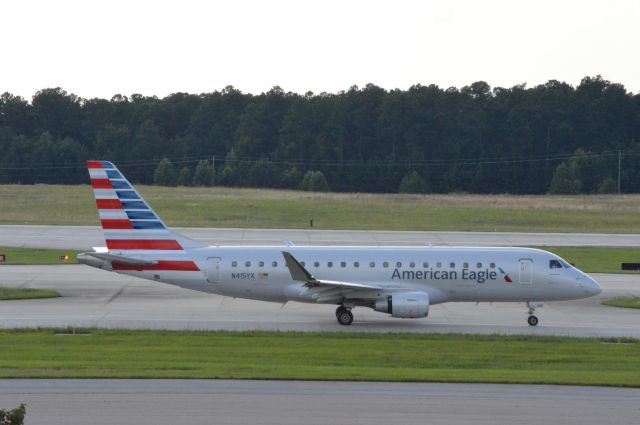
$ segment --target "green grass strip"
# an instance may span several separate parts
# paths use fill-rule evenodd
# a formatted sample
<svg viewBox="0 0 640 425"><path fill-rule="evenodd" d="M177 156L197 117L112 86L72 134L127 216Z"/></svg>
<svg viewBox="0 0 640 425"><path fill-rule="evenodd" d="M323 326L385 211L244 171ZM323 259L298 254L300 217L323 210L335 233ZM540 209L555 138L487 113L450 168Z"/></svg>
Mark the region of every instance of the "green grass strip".
<svg viewBox="0 0 640 425"><path fill-rule="evenodd" d="M556 254L577 267L581 270L588 273L615 273L638 274L636 271L621 271L621 262L633 262L640 263L640 248L621 248L599 247L536 247Z"/></svg>
<svg viewBox="0 0 640 425"><path fill-rule="evenodd" d="M618 298L610 300L603 301L602 304L610 306L620 307L625 308L629 308L640 309L640 297L625 297L623 298Z"/></svg>
<svg viewBox="0 0 640 425"><path fill-rule="evenodd" d="M557 337L337 333L212 332L187 332L108 330L77 330L80 335L50 330L0 331L0 378L204 378L393 381L481 382L594 385L640 387L640 340L610 340Z"/></svg>
<svg viewBox="0 0 640 425"><path fill-rule="evenodd" d="M55 291L42 289L20 288L10 288L0 287L0 300L19 300L30 299L53 298L61 296Z"/></svg>
<svg viewBox="0 0 640 425"><path fill-rule="evenodd" d="M0 247L0 254L5 255L5 261L0 263L0 267L4 264L9 265L41 265L64 264L78 264L76 256L80 251L76 250L27 248L5 247ZM62 260L61 257L65 255L69 257L67 261Z"/></svg>

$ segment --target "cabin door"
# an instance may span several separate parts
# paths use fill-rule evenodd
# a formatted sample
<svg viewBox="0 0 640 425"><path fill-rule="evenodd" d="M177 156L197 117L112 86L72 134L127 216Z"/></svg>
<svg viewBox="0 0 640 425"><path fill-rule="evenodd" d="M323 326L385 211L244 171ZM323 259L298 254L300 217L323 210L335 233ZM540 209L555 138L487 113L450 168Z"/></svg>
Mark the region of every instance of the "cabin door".
<svg viewBox="0 0 640 425"><path fill-rule="evenodd" d="M519 283L523 285L531 285L533 281L533 261L530 259L519 259Z"/></svg>
<svg viewBox="0 0 640 425"><path fill-rule="evenodd" d="M211 283L220 283L220 271L221 257L208 257L207 260L207 281Z"/></svg>

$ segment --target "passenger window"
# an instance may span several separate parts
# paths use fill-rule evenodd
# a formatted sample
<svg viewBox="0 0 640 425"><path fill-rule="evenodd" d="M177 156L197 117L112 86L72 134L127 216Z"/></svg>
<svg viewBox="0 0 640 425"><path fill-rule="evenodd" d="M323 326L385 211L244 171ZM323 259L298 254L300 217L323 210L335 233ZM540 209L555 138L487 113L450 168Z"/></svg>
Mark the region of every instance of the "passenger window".
<svg viewBox="0 0 640 425"><path fill-rule="evenodd" d="M332 268L333 266L333 262L328 262L327 265L327 267Z"/></svg>
<svg viewBox="0 0 640 425"><path fill-rule="evenodd" d="M455 263L453 262L450 263L450 268L455 268Z"/></svg>
<svg viewBox="0 0 640 425"><path fill-rule="evenodd" d="M560 261L556 260L550 260L549 264L549 268L552 269L562 269L563 267Z"/></svg>
<svg viewBox="0 0 640 425"><path fill-rule="evenodd" d="M246 261L245 263L245 267L249 267L251 266L251 262L250 261Z"/></svg>
<svg viewBox="0 0 640 425"><path fill-rule="evenodd" d="M237 267L238 263L237 261L233 261L232 263L232 267Z"/></svg>
<svg viewBox="0 0 640 425"><path fill-rule="evenodd" d="M375 262L371 261L369 264L370 267L373 268L375 267Z"/></svg>
<svg viewBox="0 0 640 425"><path fill-rule="evenodd" d="M340 264L342 268L345 268L346 266L346 262L342 261Z"/></svg>
<svg viewBox="0 0 640 425"><path fill-rule="evenodd" d="M479 261L476 265L476 266L478 269L482 268L482 263L480 262Z"/></svg>
<svg viewBox="0 0 640 425"><path fill-rule="evenodd" d="M437 265L436 263L437 268L441 268L442 266L442 262L437 262Z"/></svg>
<svg viewBox="0 0 640 425"><path fill-rule="evenodd" d="M264 267L264 263L263 261L259 261L258 266L260 267Z"/></svg>
<svg viewBox="0 0 640 425"><path fill-rule="evenodd" d="M303 267L305 267L306 264L305 261L302 261L300 262Z"/></svg>
<svg viewBox="0 0 640 425"><path fill-rule="evenodd" d="M415 262L410 262L410 265L409 263L410 268L414 268L415 266Z"/></svg>
<svg viewBox="0 0 640 425"><path fill-rule="evenodd" d="M314 267L317 267L315 268L319 267L320 263L317 261L314 262Z"/></svg>
<svg viewBox="0 0 640 425"><path fill-rule="evenodd" d="M384 268L388 268L389 264L386 260L384 263L383 261L383 266Z"/></svg>
<svg viewBox="0 0 640 425"><path fill-rule="evenodd" d="M424 263L423 261L423 268L427 268L429 267L429 263L425 261Z"/></svg>
<svg viewBox="0 0 640 425"><path fill-rule="evenodd" d="M495 268L495 263L490 263L490 268L493 268L491 269Z"/></svg>
<svg viewBox="0 0 640 425"><path fill-rule="evenodd" d="M470 268L469 267L469 263L468 262L464 262L463 264L463 268L466 269Z"/></svg>
<svg viewBox="0 0 640 425"><path fill-rule="evenodd" d="M355 268L358 268L359 267L359 263L360 262L356 261L353 263Z"/></svg>
<svg viewBox="0 0 640 425"><path fill-rule="evenodd" d="M277 261L273 261L272 263L272 267L277 267L278 265Z"/></svg>
<svg viewBox="0 0 640 425"><path fill-rule="evenodd" d="M402 263L401 262L397 262L396 264L396 268L400 268L402 267Z"/></svg>

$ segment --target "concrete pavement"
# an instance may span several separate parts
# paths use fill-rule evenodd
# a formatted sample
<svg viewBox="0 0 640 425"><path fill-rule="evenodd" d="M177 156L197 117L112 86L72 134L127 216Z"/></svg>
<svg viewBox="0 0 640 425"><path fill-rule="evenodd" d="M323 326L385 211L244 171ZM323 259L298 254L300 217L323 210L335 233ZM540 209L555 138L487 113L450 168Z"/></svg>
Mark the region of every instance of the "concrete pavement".
<svg viewBox="0 0 640 425"><path fill-rule="evenodd" d="M602 285L603 293L596 297L580 300L548 303L536 312L541 322L536 328L526 325L527 309L523 303L449 303L432 306L427 319L399 319L364 308L354 308L354 325L346 327L338 325L333 314L335 306L297 303L291 302L286 305L225 297L192 291L161 283L108 272L80 265L34 266L14 266L2 265L0 269L0 282L1 286L57 289L63 297L54 299L3 301L0 305L0 328L31 327L90 327L189 330L193 329L214 330L274 330L356 332L404 332L494 334L511 334L630 337L640 338L640 311L600 305L602 299L630 295L640 296L639 275L605 274L593 275Z"/></svg>
<svg viewBox="0 0 640 425"><path fill-rule="evenodd" d="M566 425L637 424L640 416L640 389L595 387L522 385L415 383L263 381L195 380L93 380L22 379L18 380L0 380L0 408L16 407L23 402L27 403L26 425L105 425L109 424L162 425L237 425L312 425L345 424L387 425L391 424L488 425L549 424Z"/></svg>

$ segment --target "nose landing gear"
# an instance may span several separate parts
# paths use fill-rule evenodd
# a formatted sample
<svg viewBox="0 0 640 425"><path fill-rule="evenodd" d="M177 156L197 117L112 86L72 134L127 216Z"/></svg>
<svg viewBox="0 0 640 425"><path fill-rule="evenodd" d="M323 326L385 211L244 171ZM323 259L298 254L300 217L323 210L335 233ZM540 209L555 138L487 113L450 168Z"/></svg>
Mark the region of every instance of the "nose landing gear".
<svg viewBox="0 0 640 425"><path fill-rule="evenodd" d="M353 321L353 315L350 308L340 305L336 310L336 317L339 324L344 325L350 325Z"/></svg>
<svg viewBox="0 0 640 425"><path fill-rule="evenodd" d="M537 326L537 325L539 321L538 317L534 315L535 311L536 308L540 308L544 306L542 302L534 302L530 301L526 303L529 308L529 316L527 320L528 324L531 326Z"/></svg>

